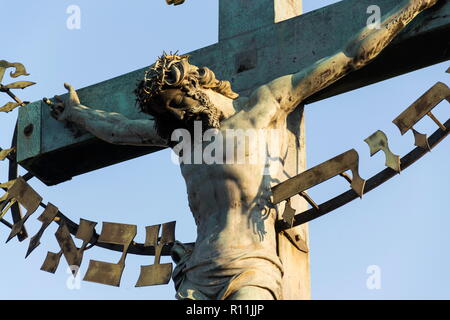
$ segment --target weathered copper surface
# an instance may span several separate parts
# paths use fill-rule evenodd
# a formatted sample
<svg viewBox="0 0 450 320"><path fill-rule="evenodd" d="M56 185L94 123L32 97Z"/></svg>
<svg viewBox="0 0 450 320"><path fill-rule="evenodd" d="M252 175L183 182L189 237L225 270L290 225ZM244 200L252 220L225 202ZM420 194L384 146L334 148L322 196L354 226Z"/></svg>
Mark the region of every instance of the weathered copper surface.
<svg viewBox="0 0 450 320"><path fill-rule="evenodd" d="M118 264L113 264L96 261L92 261L92 272L95 273L95 269L103 268L103 274L98 273L97 276L100 280L96 281L101 283L117 285L120 283L120 277L123 271L125 258L132 240L126 244L122 240L127 238L128 233L117 226L104 226L104 230L98 240L106 243L108 242L116 245L123 246L123 254ZM142 271L140 279L144 283L159 284L160 281L169 281L171 273L167 273L167 268L162 268L160 261L160 256L165 242L174 240L174 225L167 224L167 226L163 226L163 234L160 240L158 241L159 226L155 234L155 230L151 230L153 233L148 236L148 243L152 242L155 249L155 265L142 267ZM80 252L74 245L67 225L62 224L57 233L58 241L62 249L61 253L65 255L67 260L76 259L81 263ZM364 189L364 180L359 177L358 170L358 159L356 151L352 150L356 155L356 161L351 162L351 157L349 156L350 167L341 172L339 174L348 180L352 185L353 190L361 197ZM83 250L95 234L94 227L96 223L85 223L81 222L77 235L84 239L82 248ZM335 169L340 169L340 165L346 163L345 159L341 159L335 163L328 164L320 174L319 179L329 179L328 174ZM288 203L286 207L290 208L291 212L285 212L285 220L289 221L291 228L295 221L295 211ZM442 124L430 112L426 113L437 123L441 130L445 131L448 129ZM53 254L50 258L48 269L52 270L52 261L56 261L62 254ZM316 204L306 194L304 190L298 193L311 203ZM184 0L167 0L169 4L180 4ZM345 170L352 170L353 174L353 180L346 174ZM429 149L430 147L425 135L425 141ZM20 86L20 84L13 84L12 87L16 86ZM315 205L316 210L322 209ZM77 250L77 255L71 253ZM291 198L287 198L288 202L289 202ZM136 234L134 231L133 239Z"/></svg>
<svg viewBox="0 0 450 320"><path fill-rule="evenodd" d="M273 196L273 203L276 204L304 191L348 170L351 170L353 176L351 184L352 189L361 197L363 194L364 185L365 181L359 176L358 167L359 155L354 149L352 149L315 167L308 170L279 184L272 188Z"/></svg>
<svg viewBox="0 0 450 320"><path fill-rule="evenodd" d="M370 155L372 156L379 152L380 150L384 152L386 160L385 163L386 166L389 167L398 172L400 172L400 156L393 154L389 148L388 139L386 135L383 131L379 130L364 140L368 144L370 148Z"/></svg>
<svg viewBox="0 0 450 320"><path fill-rule="evenodd" d="M273 24L273 9L264 1L242 1L220 0L220 43L190 53L195 64L209 67L224 79L233 80L233 89L245 96L250 89L284 75L293 73L312 65L320 58L334 54L338 48L343 48L359 29L366 25L367 16L363 12L373 3L368 0L352 0L340 1L332 5L280 23ZM74 138L67 128L56 126L48 116L48 108L38 101L26 108L20 108L18 161L45 183L52 185L69 179L74 176L150 152L155 152L161 148L143 148L118 145L109 145L91 135L85 135L81 138ZM447 38L449 27L450 2L442 4L439 9L425 12L389 47L372 63L354 72L309 98L309 102L318 100L351 90L446 60L450 55ZM124 113L132 118L138 117L133 91L136 83L142 76L146 68L79 90L79 94L84 105L109 108L105 111ZM247 67L255 67L242 73L242 64L236 65L236 58L249 50L257 59ZM396 7L396 0L378 0L384 14L389 12ZM22 134L24 128L31 123L35 125L35 132L30 138ZM297 30L308 30L312 25L317 32L300 32ZM91 154L89 161L83 161L83 154ZM281 41L266 41L269 39L278 39ZM348 28L340 27L348 24ZM124 98L116 99L117 95Z"/></svg>

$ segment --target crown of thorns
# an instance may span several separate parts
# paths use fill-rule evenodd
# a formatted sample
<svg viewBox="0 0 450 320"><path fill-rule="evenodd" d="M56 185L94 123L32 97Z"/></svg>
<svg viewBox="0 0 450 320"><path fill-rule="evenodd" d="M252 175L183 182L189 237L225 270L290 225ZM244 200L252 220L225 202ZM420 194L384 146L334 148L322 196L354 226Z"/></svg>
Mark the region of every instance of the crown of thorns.
<svg viewBox="0 0 450 320"><path fill-rule="evenodd" d="M189 55L178 56L177 54L169 54L163 53L163 55L159 57L154 65L152 66L145 72L143 90L148 96L147 98L157 95L161 92L164 86L169 86L174 87L180 85L183 81L189 69Z"/></svg>

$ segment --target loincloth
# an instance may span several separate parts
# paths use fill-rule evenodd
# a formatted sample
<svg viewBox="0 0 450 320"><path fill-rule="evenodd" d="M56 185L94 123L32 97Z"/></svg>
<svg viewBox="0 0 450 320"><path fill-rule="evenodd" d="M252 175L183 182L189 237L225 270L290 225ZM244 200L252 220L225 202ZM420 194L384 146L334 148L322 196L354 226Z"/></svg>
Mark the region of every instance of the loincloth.
<svg viewBox="0 0 450 320"><path fill-rule="evenodd" d="M186 299L193 300L224 300L243 287L252 286L263 288L270 291L275 300L281 299L281 281L283 274L283 270L281 262L277 256L272 257L265 252L250 251L246 252L236 252L235 254L224 257L218 257L212 258L207 261L196 261L192 257L193 248L180 243L176 243L172 249L172 256L177 265L173 273L173 278L177 292L176 298L182 300Z"/></svg>

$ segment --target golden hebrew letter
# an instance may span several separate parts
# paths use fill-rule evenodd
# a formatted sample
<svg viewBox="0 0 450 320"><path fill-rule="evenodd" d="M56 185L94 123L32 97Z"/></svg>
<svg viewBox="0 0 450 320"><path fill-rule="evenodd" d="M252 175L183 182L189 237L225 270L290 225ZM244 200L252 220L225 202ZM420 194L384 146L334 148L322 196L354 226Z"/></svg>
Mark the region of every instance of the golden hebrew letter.
<svg viewBox="0 0 450 320"><path fill-rule="evenodd" d="M167 284L170 280L172 272L172 263L164 264L160 264L160 258L163 246L175 242L175 228L176 222L174 221L162 225L162 235L160 241L158 241L158 236L161 225L157 225L146 227L146 239L145 246L155 246L155 260L153 265L141 266L141 272L138 280L135 286L138 287Z"/></svg>
<svg viewBox="0 0 450 320"><path fill-rule="evenodd" d="M387 135L383 131L379 130L373 134L366 139L364 141L369 145L370 149L370 155L372 156L381 150L384 152L386 160L385 165L390 168L397 172L401 172L400 165L400 156L393 154L389 148Z"/></svg>
<svg viewBox="0 0 450 320"><path fill-rule="evenodd" d="M276 204L288 199L295 195L300 194L308 189L313 187L335 176L342 174L348 170L352 170L351 188L362 198L365 182L359 175L358 169L359 163L359 157L357 152L353 149L348 151L302 173L277 185L272 188L273 198L273 203Z"/></svg>
<svg viewBox="0 0 450 320"><path fill-rule="evenodd" d="M19 103L13 102L9 102L4 105L4 106L0 108L0 112L4 112L7 113L22 105ZM0 156L0 160L2 160L1 157L2 156Z"/></svg>
<svg viewBox="0 0 450 320"><path fill-rule="evenodd" d="M83 280L119 287L120 286L120 282L125 265L125 261L128 249L137 233L137 227L134 225L111 223L104 222L103 225L101 234L98 240L100 242L122 245L124 247L122 255L118 263L116 264L99 261L91 260L89 264L88 270Z"/></svg>
<svg viewBox="0 0 450 320"><path fill-rule="evenodd" d="M70 266L74 265L79 266L81 265L81 258L79 254L78 250L70 233L66 224L62 222L60 226L55 234L59 245L68 264Z"/></svg>
<svg viewBox="0 0 450 320"><path fill-rule="evenodd" d="M26 76L30 75L26 72L24 65L20 63L8 63L10 62L4 60L0 60L0 83L3 79L3 77L5 72L7 68L15 68L15 73L11 72L10 75L12 78L16 78L22 75Z"/></svg>
<svg viewBox="0 0 450 320"><path fill-rule="evenodd" d="M28 219L37 209L42 201L42 197L23 180L24 179L20 177L15 179L14 183L8 190L8 196L5 201L7 202L11 200L19 202L27 211L24 217L14 224L10 234L8 237L7 242L21 232L25 223Z"/></svg>
<svg viewBox="0 0 450 320"><path fill-rule="evenodd" d="M19 82L14 82L4 86L3 87L7 89L24 89L37 83L33 82L27 81L17 81Z"/></svg>
<svg viewBox="0 0 450 320"><path fill-rule="evenodd" d="M80 219L80 223L75 237L83 241L83 243L80 249L80 250L84 250L85 248L92 239L94 235L95 231L95 227L97 224L96 222L88 221L90 220Z"/></svg>
<svg viewBox="0 0 450 320"><path fill-rule="evenodd" d="M53 222L59 211L57 207L50 203L48 203L46 208L43 213L39 216L38 220L43 223L40 229L35 236L33 236L30 240L29 246L26 255L27 258L31 252L40 245L40 240L43 234L50 224Z"/></svg>
<svg viewBox="0 0 450 320"><path fill-rule="evenodd" d="M59 265L60 259L63 253L62 249L59 253L48 252L45 260L43 264L40 269L40 270L51 273L55 273Z"/></svg>
<svg viewBox="0 0 450 320"><path fill-rule="evenodd" d="M398 116L393 122L399 129L403 136L408 130L412 129L415 139L415 145L424 149L430 150L428 143L427 135L420 133L413 128L414 125L425 116L428 115L442 130L446 131L447 129L437 119L431 112L432 109L444 100L450 101L450 90L443 82L439 82L435 85Z"/></svg>
<svg viewBox="0 0 450 320"><path fill-rule="evenodd" d="M56 272L61 257L63 254L69 266L81 266L81 264L86 247L91 240L95 232L95 227L97 223L82 219L80 219L80 223L75 237L83 241L81 248L77 248L71 236L67 226L63 221L55 234L61 250L59 253L48 252L45 260L41 268L41 270L52 273ZM49 219L51 215L49 213L44 219Z"/></svg>

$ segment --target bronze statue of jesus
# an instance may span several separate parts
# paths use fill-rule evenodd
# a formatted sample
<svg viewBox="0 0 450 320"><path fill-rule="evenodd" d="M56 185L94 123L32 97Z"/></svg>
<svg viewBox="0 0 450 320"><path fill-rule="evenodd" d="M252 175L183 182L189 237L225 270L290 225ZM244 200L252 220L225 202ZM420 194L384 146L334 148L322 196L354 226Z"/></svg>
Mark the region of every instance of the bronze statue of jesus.
<svg viewBox="0 0 450 320"><path fill-rule="evenodd" d="M286 119L305 99L353 71L363 67L376 57L394 38L398 33L422 11L434 5L439 0L401 0L395 9L382 17L381 28L376 29L366 26L341 50L294 74L285 75L257 88L246 98L233 92L229 82L217 80L213 72L204 66L200 68L189 63L188 57L164 54L150 69L136 89L137 102L142 112L152 115L154 120L131 120L120 114L101 111L81 104L74 88L68 84L64 84L69 93L69 98L66 102L57 97L57 104L46 100L52 108L52 114L57 120L73 122L103 140L114 144L175 147L171 138L176 130L182 129L192 131L196 122L201 121L203 130L214 129L219 132L236 129L277 130L282 134L287 131ZM283 276L283 265L277 253L276 233L274 225L281 207L272 205L270 191L275 181L286 181L281 159L274 170L265 171L266 163L180 163L181 171L186 183L190 208L197 224L197 238L194 247L189 247L177 242L173 248L173 257L177 265L173 277L179 299L250 299L254 300L273 299L282 299L281 280ZM271 150L276 149L278 155L285 155L288 145L282 141L275 145L269 139L265 148ZM252 146L246 149L245 157L250 157Z"/></svg>

